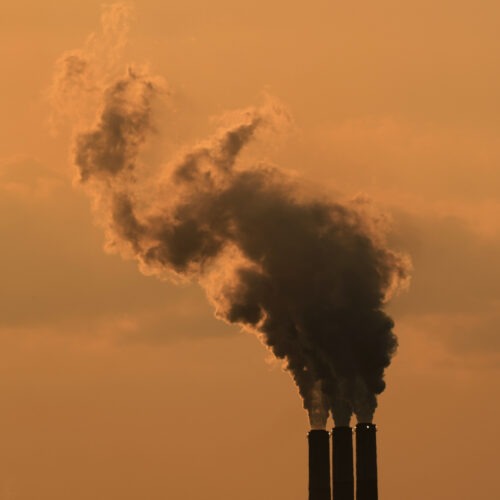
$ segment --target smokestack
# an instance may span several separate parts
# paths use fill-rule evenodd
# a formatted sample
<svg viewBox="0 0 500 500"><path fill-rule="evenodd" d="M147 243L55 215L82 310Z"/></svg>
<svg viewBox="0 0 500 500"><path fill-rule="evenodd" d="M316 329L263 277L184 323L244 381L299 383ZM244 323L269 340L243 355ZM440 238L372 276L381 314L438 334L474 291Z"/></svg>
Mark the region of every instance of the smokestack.
<svg viewBox="0 0 500 500"><path fill-rule="evenodd" d="M309 453L309 500L331 500L330 480L329 435L326 430L311 430L308 435Z"/></svg>
<svg viewBox="0 0 500 500"><path fill-rule="evenodd" d="M333 500L354 500L354 481L353 458L353 451L352 428L348 426L337 426L332 429L332 440L333 494Z"/></svg>
<svg viewBox="0 0 500 500"><path fill-rule="evenodd" d="M356 425L356 500L378 500L377 469L376 432L376 425L369 423L360 423Z"/></svg>

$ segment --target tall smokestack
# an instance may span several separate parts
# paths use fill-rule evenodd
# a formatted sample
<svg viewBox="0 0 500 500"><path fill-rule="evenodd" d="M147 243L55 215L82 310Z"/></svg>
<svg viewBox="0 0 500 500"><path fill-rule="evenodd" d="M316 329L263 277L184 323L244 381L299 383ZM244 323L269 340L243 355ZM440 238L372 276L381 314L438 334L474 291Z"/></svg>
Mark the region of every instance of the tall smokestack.
<svg viewBox="0 0 500 500"><path fill-rule="evenodd" d="M333 500L354 500L354 481L353 458L352 428L348 426L337 426L332 429L332 440L333 494Z"/></svg>
<svg viewBox="0 0 500 500"><path fill-rule="evenodd" d="M329 433L325 430L311 430L308 435L309 453L309 500L331 500L330 478L329 439Z"/></svg>
<svg viewBox="0 0 500 500"><path fill-rule="evenodd" d="M356 425L356 500L378 500L377 467L376 434L376 425L369 423L360 423Z"/></svg>

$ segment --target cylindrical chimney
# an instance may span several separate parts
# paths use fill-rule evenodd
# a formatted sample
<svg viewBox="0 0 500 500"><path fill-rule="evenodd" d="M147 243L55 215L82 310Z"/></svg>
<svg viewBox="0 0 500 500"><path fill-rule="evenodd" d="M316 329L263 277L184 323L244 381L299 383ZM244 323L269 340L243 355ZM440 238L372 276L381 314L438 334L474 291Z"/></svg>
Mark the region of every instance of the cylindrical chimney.
<svg viewBox="0 0 500 500"><path fill-rule="evenodd" d="M330 478L329 439L329 433L325 430L311 430L308 435L309 455L309 500L331 500Z"/></svg>
<svg viewBox="0 0 500 500"><path fill-rule="evenodd" d="M369 423L360 423L356 425L356 500L378 500L377 469L376 432L376 425Z"/></svg>
<svg viewBox="0 0 500 500"><path fill-rule="evenodd" d="M332 473L333 482L332 486L333 492L333 500L354 500L354 478L353 455L353 439L351 427L345 426L337 426L332 429L332 459L333 475Z"/></svg>

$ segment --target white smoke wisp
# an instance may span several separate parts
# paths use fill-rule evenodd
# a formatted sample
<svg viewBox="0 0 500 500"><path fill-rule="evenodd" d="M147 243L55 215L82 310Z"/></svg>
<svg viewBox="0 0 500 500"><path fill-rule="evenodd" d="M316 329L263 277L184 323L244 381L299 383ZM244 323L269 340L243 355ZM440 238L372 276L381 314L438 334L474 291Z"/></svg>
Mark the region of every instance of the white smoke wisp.
<svg viewBox="0 0 500 500"><path fill-rule="evenodd" d="M407 258L387 248L383 227L367 213L352 206L301 194L300 182L276 167L245 162L242 153L250 142L261 140L267 130L279 127L287 117L287 111L275 101L233 113L230 121L210 138L180 152L162 168L152 170L144 164L141 154L155 132L153 115L156 104L166 95L164 81L145 70L129 70L113 80L101 92L97 115L92 125L76 132L73 147L73 157L80 183L92 199L99 221L105 228L108 246L126 257L136 259L143 272L157 276L197 281L204 288L219 318L255 332L278 359L282 360L298 387L313 428L324 428L330 411L338 425L347 425L353 411L361 422L371 422L379 394L385 389L384 373L397 347L392 320L383 310L388 294L406 282L409 270Z"/></svg>
<svg viewBox="0 0 500 500"><path fill-rule="evenodd" d="M66 51L59 57L55 63L51 85L47 92L47 98L51 106L49 121L51 131L55 136L68 123L73 126L89 125L95 116L95 111L100 102L103 89L114 79L123 72L124 51L128 42L128 35L133 12L132 5L121 3L103 5L102 9L99 29L88 36L82 48Z"/></svg>
<svg viewBox="0 0 500 500"><path fill-rule="evenodd" d="M311 393L311 403L310 408L307 408L311 429L317 429L321 430L326 428L327 421L329 413L329 404L324 402L324 392L323 392L321 380L317 380L314 384Z"/></svg>

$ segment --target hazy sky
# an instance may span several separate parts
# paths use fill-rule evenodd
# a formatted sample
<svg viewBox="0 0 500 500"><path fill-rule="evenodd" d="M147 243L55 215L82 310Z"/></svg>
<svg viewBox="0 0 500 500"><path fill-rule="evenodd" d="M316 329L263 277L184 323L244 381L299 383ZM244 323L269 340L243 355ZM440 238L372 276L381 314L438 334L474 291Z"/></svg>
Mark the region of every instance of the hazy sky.
<svg viewBox="0 0 500 500"><path fill-rule="evenodd" d="M499 498L498 480L500 357L500 141L499 4L492 1L356 2L314 1L303 4L256 0L250 3L146 0L136 5L123 61L146 63L169 83L178 126L165 141L170 149L201 139L215 129L214 117L232 109L261 103L265 91L281 100L293 116L294 125L270 144L261 144L252 153L293 171L309 185L334 199L365 194L392 216L391 245L412 255L414 270L410 290L390 303L401 347L387 373L387 388L375 417L378 428L380 497L389 500ZM253 336L215 320L201 290L194 285L176 285L141 275L134 263L103 252L104 238L83 192L72 185L69 125L62 120L56 134L51 132L49 94L55 62L64 51L82 47L90 33L99 31L100 2L17 1L3 5L0 21L0 56L3 64L0 85L0 209L0 500L193 500L197 499L300 500L306 498L306 448L307 418L292 382ZM150 159L154 161L163 154L161 140Z"/></svg>

